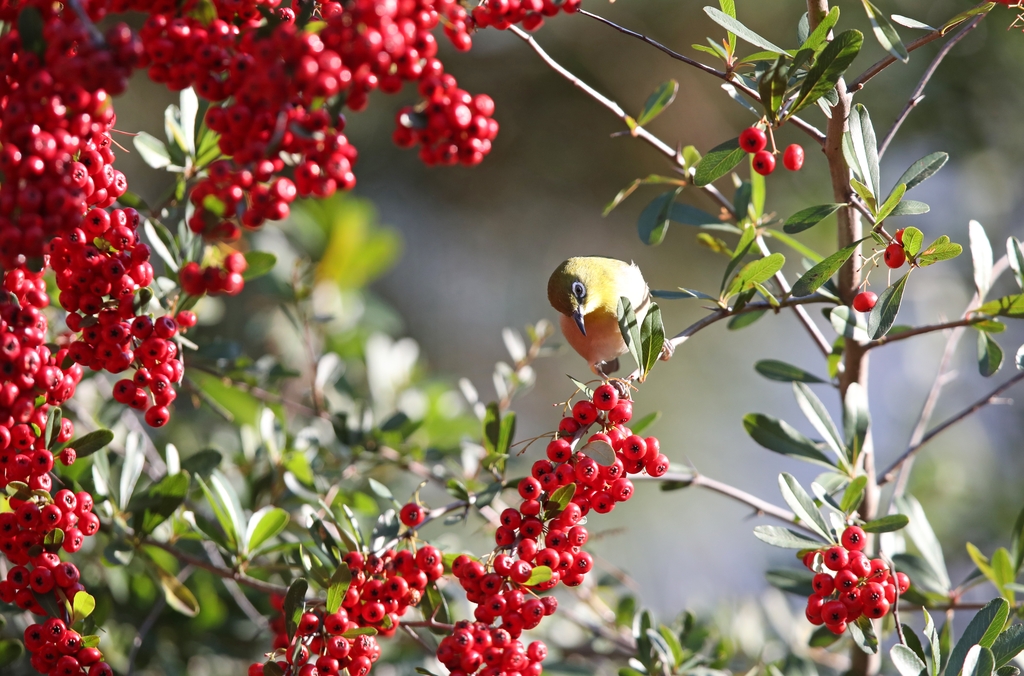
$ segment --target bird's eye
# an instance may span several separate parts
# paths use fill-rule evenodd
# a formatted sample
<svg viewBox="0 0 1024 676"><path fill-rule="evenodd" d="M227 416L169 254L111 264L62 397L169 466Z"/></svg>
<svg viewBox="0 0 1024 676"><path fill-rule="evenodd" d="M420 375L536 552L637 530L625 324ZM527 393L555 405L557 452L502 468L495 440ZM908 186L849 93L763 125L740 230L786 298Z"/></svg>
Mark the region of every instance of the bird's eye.
<svg viewBox="0 0 1024 676"><path fill-rule="evenodd" d="M572 292L576 298L581 300L585 297L586 293L586 289L582 283L577 281L573 283L572 288Z"/></svg>

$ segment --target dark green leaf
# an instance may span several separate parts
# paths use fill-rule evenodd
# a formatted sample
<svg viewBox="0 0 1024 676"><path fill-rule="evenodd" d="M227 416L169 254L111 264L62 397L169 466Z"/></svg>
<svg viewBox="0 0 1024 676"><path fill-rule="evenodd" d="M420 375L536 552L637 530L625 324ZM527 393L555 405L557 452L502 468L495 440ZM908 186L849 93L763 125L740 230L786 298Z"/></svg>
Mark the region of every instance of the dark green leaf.
<svg viewBox="0 0 1024 676"><path fill-rule="evenodd" d="M736 19L715 8L706 6L704 10L710 18L728 31L734 34L741 39L759 48L779 54L788 54L785 50L775 45L747 27Z"/></svg>
<svg viewBox="0 0 1024 676"><path fill-rule="evenodd" d="M807 549L818 549L824 546L824 542L812 539L805 535L783 527L762 525L754 528L754 533L757 538L770 545L782 548L802 550Z"/></svg>
<svg viewBox="0 0 1024 676"><path fill-rule="evenodd" d="M327 596L326 605L328 613L335 613L340 609L345 596L350 585L352 577L351 572L345 563L341 563L332 575L330 585L327 591Z"/></svg>
<svg viewBox="0 0 1024 676"><path fill-rule="evenodd" d="M710 150L697 164L694 179L694 185L701 187L705 186L724 176L746 158L747 154L738 144L738 138L734 138Z"/></svg>
<svg viewBox="0 0 1024 676"><path fill-rule="evenodd" d="M1001 367L1003 360L1003 351L996 341L987 332L978 332L978 359L979 371L983 377L989 377L995 374Z"/></svg>
<svg viewBox="0 0 1024 676"><path fill-rule="evenodd" d="M745 416L743 420L744 427L748 433L759 445L778 453L833 468L835 467L819 449L817 445L785 422L781 420L762 414L752 413Z"/></svg>
<svg viewBox="0 0 1024 676"><path fill-rule="evenodd" d="M788 110L793 114L812 104L832 90L859 53L863 43L863 34L855 30L848 30L841 33L824 47L806 76L797 97Z"/></svg>
<svg viewBox="0 0 1024 676"><path fill-rule="evenodd" d="M100 429L89 433L81 437L74 439L67 444L67 447L74 448L78 458L86 457L107 446L113 441L114 435L112 431L105 429Z"/></svg>
<svg viewBox="0 0 1024 676"><path fill-rule="evenodd" d="M668 184L679 185L681 179L652 174L645 178L634 179L627 187L619 191L613 199L604 208L602 215L606 216L634 192L640 185L655 184Z"/></svg>
<svg viewBox="0 0 1024 676"><path fill-rule="evenodd" d="M639 237L646 245L657 246L663 242L670 223L670 211L674 200L681 192L683 188L678 188L673 191L666 192L652 200L644 209L639 216L637 224Z"/></svg>
<svg viewBox="0 0 1024 676"><path fill-rule="evenodd" d="M894 323L899 311L907 281L910 273L909 272L883 291L875 306L868 315L868 334L871 339L875 340L885 335Z"/></svg>
<svg viewBox="0 0 1024 676"><path fill-rule="evenodd" d="M184 501L190 486L189 474L183 471L174 475L166 476L148 489L145 495L133 509L137 511L141 508L141 531L147 534L152 532L159 524L164 522Z"/></svg>
<svg viewBox="0 0 1024 676"><path fill-rule="evenodd" d="M909 521L908 517L902 514L894 514L864 523L861 527L865 532L878 533L892 532L904 528L908 525Z"/></svg>
<svg viewBox="0 0 1024 676"><path fill-rule="evenodd" d="M867 478L863 475L857 477L851 481L845 490L840 503L841 510L846 514L850 514L858 508L863 498L867 482Z"/></svg>
<svg viewBox="0 0 1024 676"><path fill-rule="evenodd" d="M24 653L24 647L21 641L12 638L0 640L0 667L6 667L19 660Z"/></svg>
<svg viewBox="0 0 1024 676"><path fill-rule="evenodd" d="M425 620L433 620L438 623L449 623L450 616L447 599L440 591L437 587L436 583L430 583L427 587L422 597L421 602L419 607ZM439 629L431 628L432 633L448 633L443 629Z"/></svg>
<svg viewBox="0 0 1024 676"><path fill-rule="evenodd" d="M878 639L874 631L872 624L868 618L862 615L854 622L849 623L848 627L851 637L863 653L874 654L878 652Z"/></svg>
<svg viewBox="0 0 1024 676"><path fill-rule="evenodd" d="M783 226L783 230L787 233L793 234L801 232L814 226L844 206L843 204L826 204L816 206L801 210L786 220Z"/></svg>
<svg viewBox="0 0 1024 676"><path fill-rule="evenodd" d="M826 408L822 402L804 382L793 382L793 388L795 397L804 415L841 461L852 465L852 460L849 455L840 434Z"/></svg>
<svg viewBox="0 0 1024 676"><path fill-rule="evenodd" d="M204 449L184 459L181 463L181 468L194 476L207 477L219 466L222 460L222 456L220 452L214 449Z"/></svg>
<svg viewBox="0 0 1024 676"><path fill-rule="evenodd" d="M928 155L911 165L896 182L897 184L904 183L907 187L907 191L909 191L939 171L945 165L949 158L948 154L944 152L937 152Z"/></svg>
<svg viewBox="0 0 1024 676"><path fill-rule="evenodd" d="M781 361L768 359L756 362L754 367L757 372L768 379L777 381L786 382L822 383L828 382L800 368Z"/></svg>
<svg viewBox="0 0 1024 676"><path fill-rule="evenodd" d="M868 0L861 0L872 26L876 38L883 48L896 58L905 63L909 60L909 54L896 29L880 10Z"/></svg>
<svg viewBox="0 0 1024 676"><path fill-rule="evenodd" d="M825 540L833 540L830 528L813 500L792 475L784 472L779 475L779 482L780 490L785 501L805 526L813 530Z"/></svg>
<svg viewBox="0 0 1024 676"><path fill-rule="evenodd" d="M308 590L308 582L302 578L297 578L290 584L286 593L282 608L283 615L286 623L287 633L288 637L294 637L299 618L304 610L304 602L306 594Z"/></svg>
<svg viewBox="0 0 1024 676"><path fill-rule="evenodd" d="M576 483L570 483L556 489L550 496L549 502L554 503L557 507L556 511L559 512L563 511L571 500L575 493L576 487Z"/></svg>
<svg viewBox="0 0 1024 676"><path fill-rule="evenodd" d="M764 315L768 310L756 310L739 314L731 318L727 326L728 330L739 330L754 323Z"/></svg>
<svg viewBox="0 0 1024 676"><path fill-rule="evenodd" d="M1009 627L1002 633L997 638L991 647L995 660L995 665L997 669L1007 663L1017 655L1024 649L1024 625L1018 624L1014 624Z"/></svg>
<svg viewBox="0 0 1024 676"><path fill-rule="evenodd" d="M993 676L994 668L994 657L992 651L987 647L980 645L976 645L969 650L963 664L963 672L964 676Z"/></svg>
<svg viewBox="0 0 1024 676"><path fill-rule="evenodd" d="M675 98L678 91L679 85L676 80L672 79L661 84L648 98L644 105L643 109L636 119L636 124L642 126L647 124L655 118L667 107L672 103Z"/></svg>
<svg viewBox="0 0 1024 676"><path fill-rule="evenodd" d="M987 649L992 646L1000 633L1009 615L1009 605L1005 599L998 598L991 601L974 616L950 654L945 673L949 676L957 676L963 669L968 652L974 645L979 645ZM965 671L965 676L970 676Z"/></svg>
<svg viewBox="0 0 1024 676"><path fill-rule="evenodd" d="M851 164L851 168L858 169L859 178L869 188L871 195L880 199L881 193L880 189L879 166L876 137L868 111L863 104L856 104L850 113L848 137L857 165Z"/></svg>
<svg viewBox="0 0 1024 676"><path fill-rule="evenodd" d="M1007 239L1006 245L1008 261L1019 287L1024 288L1024 249L1018 239L1012 236Z"/></svg>
<svg viewBox="0 0 1024 676"><path fill-rule="evenodd" d="M642 367L640 328L631 303L629 299L624 297L620 297L617 309L617 314L620 332L630 354L633 358L638 367Z"/></svg>
<svg viewBox="0 0 1024 676"><path fill-rule="evenodd" d="M832 645L840 640L841 636L834 633L825 626L819 626L812 634L808 644L810 647L821 648L825 648Z"/></svg>
<svg viewBox="0 0 1024 676"><path fill-rule="evenodd" d="M34 53L42 59L45 55L47 47L44 36L44 22L41 12L36 7L28 6L21 9L17 19L18 36L24 49Z"/></svg>
<svg viewBox="0 0 1024 676"><path fill-rule="evenodd" d="M832 7L826 16L823 17L816 28L802 42L800 50L810 49L816 52L820 50L828 44L828 35L839 19L840 11L838 7Z"/></svg>
<svg viewBox="0 0 1024 676"><path fill-rule="evenodd" d="M649 311L645 316L641 328L641 353L643 362L640 379L642 383L660 357L665 340L665 335L661 312L659 306L652 302Z"/></svg>
<svg viewBox="0 0 1024 676"><path fill-rule="evenodd" d="M1022 509L1018 515L1011 533L1011 541L1010 552L1014 567L1014 571L1018 573L1024 563L1024 509Z"/></svg>
<svg viewBox="0 0 1024 676"><path fill-rule="evenodd" d="M796 297L808 296L813 293L833 276L854 253L863 239L834 253L815 265L800 277L794 284L792 290L792 295Z"/></svg>
<svg viewBox="0 0 1024 676"><path fill-rule="evenodd" d="M247 267L243 274L244 281L249 281L267 274L273 269L276 263L277 259L275 255L268 252L256 251L248 251L244 256L247 263Z"/></svg>
<svg viewBox="0 0 1024 676"><path fill-rule="evenodd" d="M762 104L770 123L774 124L778 118L777 114L782 104L789 81L789 68L787 64L789 59L784 56L778 56L771 67L760 76L758 83L758 88Z"/></svg>
<svg viewBox="0 0 1024 676"><path fill-rule="evenodd" d="M683 299L700 298L717 302L718 298L700 292L683 289L678 291L670 290L658 290L652 289L650 292L653 297L663 299Z"/></svg>

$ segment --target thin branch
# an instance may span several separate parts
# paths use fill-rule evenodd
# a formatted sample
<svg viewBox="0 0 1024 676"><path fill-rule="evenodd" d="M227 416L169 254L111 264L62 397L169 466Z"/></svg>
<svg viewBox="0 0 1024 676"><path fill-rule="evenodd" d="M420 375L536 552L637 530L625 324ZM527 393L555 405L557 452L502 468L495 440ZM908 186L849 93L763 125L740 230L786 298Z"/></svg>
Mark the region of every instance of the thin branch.
<svg viewBox="0 0 1024 676"><path fill-rule="evenodd" d="M719 309L694 323L669 340L674 348L681 344L702 329L720 320L739 315L757 311L775 310L787 307L798 307L805 304L835 302L831 299L818 294L814 294L809 296L785 299L779 302L778 308L767 302L759 302L749 303L738 309L727 308Z"/></svg>
<svg viewBox="0 0 1024 676"><path fill-rule="evenodd" d="M958 320L931 325L921 326L894 334L884 336L864 344L867 349L881 346L925 334L968 326L977 322L979 320L963 318Z"/></svg>
<svg viewBox="0 0 1024 676"><path fill-rule="evenodd" d="M140 545L154 546L169 553L179 560L212 573L220 577L233 580L238 583L268 594L283 594L287 593L287 587L262 581L235 570L219 567L199 557L187 553L176 548L169 544L148 538L143 538L139 540Z"/></svg>
<svg viewBox="0 0 1024 676"><path fill-rule="evenodd" d="M794 309L800 321L809 333L819 349L826 358L831 354L832 350L831 344L825 337L817 326L811 319L805 308L795 304ZM791 288L785 276L780 270L774 277L782 292L787 295L791 292ZM756 238L756 242L762 255L766 257L771 254L764 241L763 236L759 234Z"/></svg>
<svg viewBox="0 0 1024 676"><path fill-rule="evenodd" d="M687 64L728 83L740 90L751 99L759 103L761 102L760 95L741 82L733 78L733 73L716 69L677 52L667 47L653 39L624 27L608 19L578 8L577 13L590 17L622 33L640 40L658 49L672 58ZM788 119L792 124L806 133L820 145L824 143L825 134L809 123L798 117L792 116Z"/></svg>
<svg viewBox="0 0 1024 676"><path fill-rule="evenodd" d="M260 611L251 603L235 580L228 578L223 578L223 584L237 605L254 625L261 631L269 630L269 623ZM203 542L203 547L213 564L222 567L227 567L225 562L215 543L208 540Z"/></svg>
<svg viewBox="0 0 1024 676"><path fill-rule="evenodd" d="M887 148L895 135L912 110L924 99L923 92L928 83L935 73L941 63L955 45L963 39L979 25L985 15L977 15L957 32L942 48L934 58L926 70L905 106L878 147L878 157L883 156Z"/></svg>
<svg viewBox="0 0 1024 676"><path fill-rule="evenodd" d="M916 444L907 449L885 472L879 479L878 483L882 485L893 479L896 472L904 462L913 457L915 453L932 439L953 425L963 420L992 402L1001 394L1024 379L1024 371L1021 371L986 395L971 405L945 421L929 432Z"/></svg>

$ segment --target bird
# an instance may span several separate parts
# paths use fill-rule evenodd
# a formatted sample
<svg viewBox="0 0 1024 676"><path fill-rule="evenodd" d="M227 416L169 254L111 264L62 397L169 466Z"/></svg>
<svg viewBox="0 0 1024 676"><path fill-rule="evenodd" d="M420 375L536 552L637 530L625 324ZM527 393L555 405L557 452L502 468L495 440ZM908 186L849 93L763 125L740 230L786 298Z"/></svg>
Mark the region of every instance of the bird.
<svg viewBox="0 0 1024 676"><path fill-rule="evenodd" d="M566 340L587 362L593 372L604 380L618 368L617 358L628 351L619 327L617 309L620 297L629 298L638 323L642 323L651 306L650 290L638 266L616 259L594 256L569 258L559 265L548 279L548 299L553 308L560 313L559 323Z"/></svg>

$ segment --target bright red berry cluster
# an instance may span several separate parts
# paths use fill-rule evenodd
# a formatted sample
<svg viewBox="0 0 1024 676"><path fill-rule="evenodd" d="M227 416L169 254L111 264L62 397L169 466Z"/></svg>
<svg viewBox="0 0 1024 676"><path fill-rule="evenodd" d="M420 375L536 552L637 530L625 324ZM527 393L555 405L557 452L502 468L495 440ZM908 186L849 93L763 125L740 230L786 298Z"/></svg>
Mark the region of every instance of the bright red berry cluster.
<svg viewBox="0 0 1024 676"><path fill-rule="evenodd" d="M24 641L26 648L32 656L31 664L37 671L54 676L78 676L82 674L89 676L113 676L113 670L103 659L102 652L93 645L99 641L97 636L84 637L66 625L64 621L58 618L51 618L43 624L33 624L24 631ZM66 563L61 566L75 569L72 564ZM77 569L73 575L77 579Z"/></svg>
<svg viewBox="0 0 1024 676"><path fill-rule="evenodd" d="M446 74L439 77L422 80L418 89L427 101L419 106L403 108L398 115L398 126L392 138L399 147L408 148L420 145L419 159L429 166L437 164L448 165L459 163L470 166L479 164L490 150L491 143L498 133L498 124L491 116L495 110L493 100L485 94L474 96L457 87L454 77Z"/></svg>
<svg viewBox="0 0 1024 676"><path fill-rule="evenodd" d="M850 526L843 531L840 544L821 550L808 552L804 557L804 564L816 573L812 581L814 593L809 596L805 615L812 624L825 626L835 634L843 634L848 624L863 616L874 620L885 616L897 599L897 589L900 595L909 589L910 581L906 574L897 571L894 576L883 559L869 559L863 552L866 545L866 534L859 526Z"/></svg>
<svg viewBox="0 0 1024 676"><path fill-rule="evenodd" d="M183 290L189 295L198 296L205 294L214 295L225 294L231 296L239 294L244 286L243 274L247 268L247 263L243 255L237 252L233 252L226 257L222 267L212 265L204 267L195 262L190 262L183 266L179 273L179 282Z"/></svg>
<svg viewBox="0 0 1024 676"><path fill-rule="evenodd" d="M461 621L456 624L452 634L441 640L437 652L438 660L448 668L451 674L471 674L479 672L480 676L498 676L502 674L518 673L524 676L539 676L543 670L541 664L547 655L547 647L542 641L533 641L527 646L512 636L504 627L491 627L489 623Z"/></svg>
<svg viewBox="0 0 1024 676"><path fill-rule="evenodd" d="M768 139L764 131L758 127L749 127L740 134L738 141L741 148L754 156L752 162L753 169L758 173L766 176L774 172L776 165L775 154L770 151L766 150ZM790 144L783 153L783 164L789 171L798 171L802 168L804 161L804 151L801 145L795 144Z"/></svg>
<svg viewBox="0 0 1024 676"><path fill-rule="evenodd" d="M557 2L550 0L487 0L473 9L472 18L478 28L494 27L500 30L507 30L512 24L522 23L524 29L534 31L543 25L544 17L553 17L560 12L575 13L579 7L582 0L564 0Z"/></svg>

